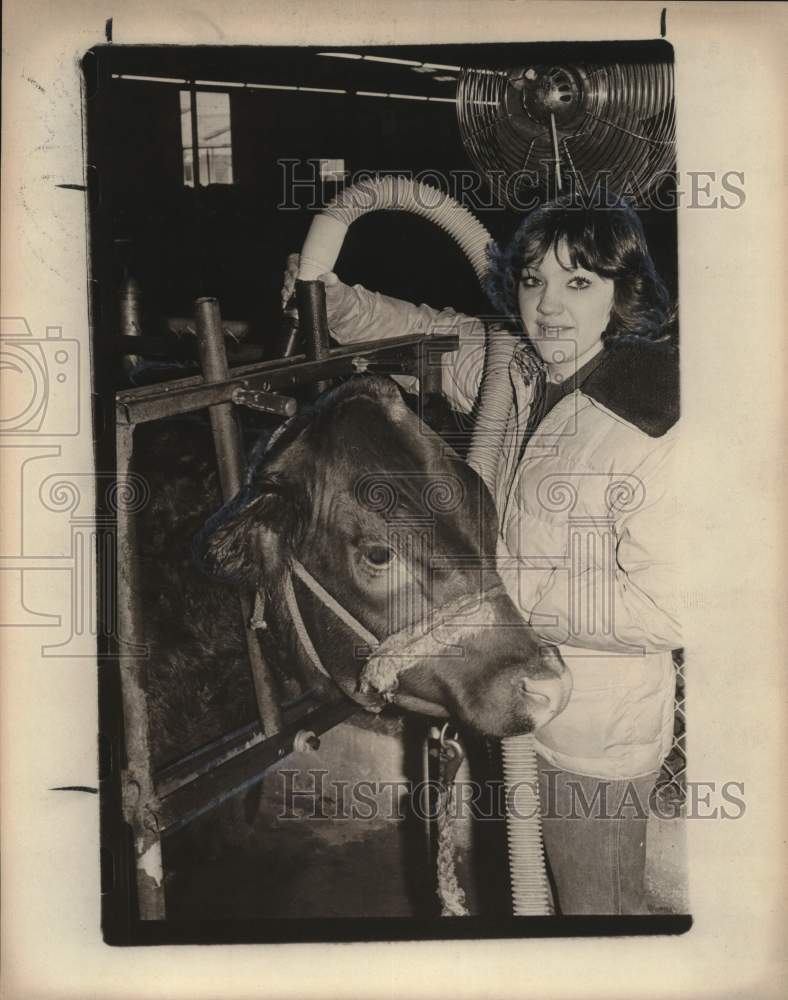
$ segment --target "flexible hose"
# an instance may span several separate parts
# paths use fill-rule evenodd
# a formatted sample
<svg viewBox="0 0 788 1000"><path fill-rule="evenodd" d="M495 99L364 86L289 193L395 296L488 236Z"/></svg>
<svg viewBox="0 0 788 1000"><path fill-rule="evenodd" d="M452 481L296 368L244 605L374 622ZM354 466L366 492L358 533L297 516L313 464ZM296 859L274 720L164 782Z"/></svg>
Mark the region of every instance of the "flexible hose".
<svg viewBox="0 0 788 1000"><path fill-rule="evenodd" d="M486 346L483 377L481 382L477 415L467 459L468 464L481 476L494 499L496 495L496 474L507 428L513 406L513 390L510 373L510 367L516 343L515 338L500 331L499 336L492 335L488 337Z"/></svg>
<svg viewBox="0 0 788 1000"><path fill-rule="evenodd" d="M333 270L348 228L355 220L373 210L404 210L425 218L442 228L462 249L481 282L489 268L487 249L491 241L490 233L470 212L449 196L431 186L404 177L389 177L364 180L343 191L313 220L301 252L299 279L312 281ZM539 806L537 765L532 734L507 738L502 741L507 808L506 818L514 915L551 913L544 862ZM485 482L494 498L497 466L513 404L510 365L516 344L515 337L502 334L488 337L477 419L467 461ZM517 808L509 808L513 800Z"/></svg>
<svg viewBox="0 0 788 1000"><path fill-rule="evenodd" d="M488 271L487 248L491 240L489 232L471 213L452 198L432 186L406 178L388 176L383 178L367 179L343 191L313 220L301 253L299 276L300 280L314 280L322 274L333 270L348 227L355 220L371 211L384 210L403 210L430 220L449 234L463 251L481 280Z"/></svg>
<svg viewBox="0 0 788 1000"><path fill-rule="evenodd" d="M553 913L546 874L541 822L537 763L533 734L502 739L503 774L506 797L506 818L510 871L510 884L514 915L544 915Z"/></svg>

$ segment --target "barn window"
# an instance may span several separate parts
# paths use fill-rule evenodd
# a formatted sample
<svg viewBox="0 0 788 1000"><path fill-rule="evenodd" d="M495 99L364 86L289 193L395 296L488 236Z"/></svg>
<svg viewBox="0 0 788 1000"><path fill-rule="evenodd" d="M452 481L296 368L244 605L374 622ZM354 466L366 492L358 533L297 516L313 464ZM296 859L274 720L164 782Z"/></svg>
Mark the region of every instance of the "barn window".
<svg viewBox="0 0 788 1000"><path fill-rule="evenodd" d="M344 159L320 159L320 175L322 180L337 183L342 183L346 177L345 163Z"/></svg>
<svg viewBox="0 0 788 1000"><path fill-rule="evenodd" d="M185 186L233 183L231 130L229 94L215 91L196 91L194 104L190 90L180 90L180 96L182 149L183 153L183 177ZM195 135L197 150L197 163L195 168Z"/></svg>

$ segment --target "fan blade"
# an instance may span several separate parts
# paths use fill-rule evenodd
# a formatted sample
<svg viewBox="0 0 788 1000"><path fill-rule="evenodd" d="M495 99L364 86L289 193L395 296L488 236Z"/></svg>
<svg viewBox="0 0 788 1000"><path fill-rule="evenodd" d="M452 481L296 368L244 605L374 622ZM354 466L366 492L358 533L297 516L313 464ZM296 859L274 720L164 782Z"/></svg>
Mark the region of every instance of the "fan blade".
<svg viewBox="0 0 788 1000"><path fill-rule="evenodd" d="M672 63L639 63L532 67L508 72L473 69L462 70L457 95L457 112L462 141L470 158L489 180L494 190L512 203L511 192L516 190L519 181L540 189L543 197L573 186L590 193L603 186L615 193L645 198L650 188L675 167L675 122Z"/></svg>

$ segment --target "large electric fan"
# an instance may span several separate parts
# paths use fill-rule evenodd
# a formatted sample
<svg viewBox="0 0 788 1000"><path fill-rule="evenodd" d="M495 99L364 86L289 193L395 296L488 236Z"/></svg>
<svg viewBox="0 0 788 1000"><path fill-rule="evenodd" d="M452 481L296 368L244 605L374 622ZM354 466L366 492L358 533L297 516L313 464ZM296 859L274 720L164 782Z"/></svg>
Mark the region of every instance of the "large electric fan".
<svg viewBox="0 0 788 1000"><path fill-rule="evenodd" d="M461 137L468 155L487 178L499 202L522 210L537 193L540 200L569 192L591 196L595 190L606 190L640 203L654 186L673 170L675 155L675 118L673 96L673 65L665 62L570 65L536 64L508 71L463 69L458 87L457 108Z"/></svg>

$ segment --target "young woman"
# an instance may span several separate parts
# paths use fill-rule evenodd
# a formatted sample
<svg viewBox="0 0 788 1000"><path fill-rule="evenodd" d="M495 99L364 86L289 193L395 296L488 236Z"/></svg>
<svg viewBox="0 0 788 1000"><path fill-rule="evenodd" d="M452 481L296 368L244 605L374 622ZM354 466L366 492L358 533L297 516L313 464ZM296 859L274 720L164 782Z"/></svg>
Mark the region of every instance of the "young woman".
<svg viewBox="0 0 788 1000"><path fill-rule="evenodd" d="M499 569L510 593L538 634L558 646L573 676L574 690L565 711L537 732L545 843L561 914L647 913L644 884L646 825L649 797L672 739L674 679L671 651L680 646L671 567L671 526L677 508L671 494L670 460L678 415L677 355L668 333L671 316L667 292L654 267L638 216L626 206L593 210L563 201L543 206L526 218L507 247L492 249L488 295L501 314L520 316L516 331L486 331L479 320L394 300L325 275L329 327L340 343L415 333L459 333L460 348L445 371L444 390L456 408L469 412L477 396L487 336L516 336L520 342L509 367L513 405L492 485L499 516Z"/></svg>

